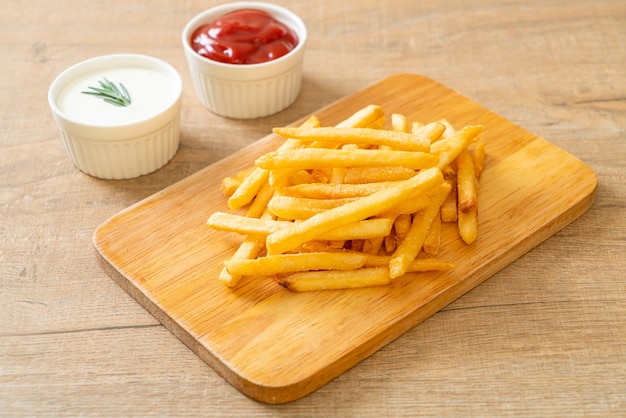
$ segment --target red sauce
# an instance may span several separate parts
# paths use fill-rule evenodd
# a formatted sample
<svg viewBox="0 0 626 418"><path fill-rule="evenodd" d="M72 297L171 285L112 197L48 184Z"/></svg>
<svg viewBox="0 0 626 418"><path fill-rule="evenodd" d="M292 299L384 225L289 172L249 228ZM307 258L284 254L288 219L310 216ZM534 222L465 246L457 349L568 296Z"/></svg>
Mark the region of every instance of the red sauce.
<svg viewBox="0 0 626 418"><path fill-rule="evenodd" d="M204 57L217 61L234 64L255 64L274 60L286 54L295 48L298 43L298 37L292 29L278 21L265 11L247 9L231 12L208 24L201 26L194 31L191 37L191 45L194 50Z"/></svg>

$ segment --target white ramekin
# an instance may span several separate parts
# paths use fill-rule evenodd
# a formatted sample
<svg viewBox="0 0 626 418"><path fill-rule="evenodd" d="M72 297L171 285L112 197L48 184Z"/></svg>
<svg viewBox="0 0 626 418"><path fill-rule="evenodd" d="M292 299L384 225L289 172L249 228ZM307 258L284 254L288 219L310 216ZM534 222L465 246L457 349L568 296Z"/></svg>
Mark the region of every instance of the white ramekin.
<svg viewBox="0 0 626 418"><path fill-rule="evenodd" d="M182 81L177 71L170 65L159 59L143 55L133 54L115 54L92 58L73 65L58 75L49 88L48 99L54 118L60 130L65 147L75 165L82 171L94 177L105 179L129 179L153 172L163 166L172 159L178 149L180 136L179 134ZM153 86L156 90L166 92L161 103L153 112L146 109L135 119L121 121L108 119L105 123L90 121L64 111L59 101L65 90L75 85L77 80L97 74L106 76L106 71L122 71L127 69L145 71L147 75L153 73L168 82ZM132 87L127 85L132 98Z"/></svg>
<svg viewBox="0 0 626 418"><path fill-rule="evenodd" d="M280 6L262 2L235 2L216 6L201 13L192 19L185 27L182 34L182 42L197 96L204 106L217 115L238 119L249 119L262 117L274 114L286 108L295 101L301 89L303 60L307 34L305 23L294 13ZM209 23L227 13L242 9L255 9L267 12L275 18L293 29L298 37L298 45L287 54L275 60L258 64L231 64L214 61L200 55L190 46L191 34L201 25Z"/></svg>

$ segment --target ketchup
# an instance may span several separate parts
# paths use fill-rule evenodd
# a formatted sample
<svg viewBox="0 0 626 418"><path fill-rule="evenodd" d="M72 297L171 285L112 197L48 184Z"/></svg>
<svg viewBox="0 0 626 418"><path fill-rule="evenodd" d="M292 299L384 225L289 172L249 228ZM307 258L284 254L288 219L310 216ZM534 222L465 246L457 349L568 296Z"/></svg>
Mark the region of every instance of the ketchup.
<svg viewBox="0 0 626 418"><path fill-rule="evenodd" d="M298 37L292 29L280 22L264 11L249 9L245 9L229 13L208 24L202 25L194 31L191 37L191 47L201 55L212 60L234 64L255 64L274 60L286 54L295 48L298 43Z"/></svg>

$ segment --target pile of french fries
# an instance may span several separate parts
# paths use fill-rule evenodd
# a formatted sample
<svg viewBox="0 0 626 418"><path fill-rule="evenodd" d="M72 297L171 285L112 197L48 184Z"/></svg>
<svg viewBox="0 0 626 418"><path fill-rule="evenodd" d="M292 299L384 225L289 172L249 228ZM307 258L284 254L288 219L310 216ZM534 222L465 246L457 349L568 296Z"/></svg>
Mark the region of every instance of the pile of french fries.
<svg viewBox="0 0 626 418"><path fill-rule="evenodd" d="M235 287L242 277L272 278L293 292L356 288L386 285L408 273L455 269L454 264L437 259L442 223L457 224L460 237L468 246L478 238L478 182L485 162L485 147L478 137L483 127L478 125L465 126L457 130L445 119L429 123L409 122L404 115L395 113L388 120L380 106L368 105L334 127L323 127L314 115L299 127L276 127L273 132L285 138L281 147L256 159L254 166L222 181L221 190L225 194L230 212L214 212L206 222L211 228L240 234L243 240L232 257L225 261L219 279L228 286Z"/></svg>

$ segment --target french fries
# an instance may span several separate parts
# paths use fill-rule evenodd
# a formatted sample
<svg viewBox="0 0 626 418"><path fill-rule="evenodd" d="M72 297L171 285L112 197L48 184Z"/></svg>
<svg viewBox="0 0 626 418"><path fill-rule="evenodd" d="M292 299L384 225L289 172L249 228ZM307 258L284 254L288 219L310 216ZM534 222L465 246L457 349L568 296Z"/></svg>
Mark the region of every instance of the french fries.
<svg viewBox="0 0 626 418"><path fill-rule="evenodd" d="M232 288L244 277L271 278L287 289L296 292L386 286L407 275L452 270L456 264L438 258L443 230L454 223L461 240L470 245L478 239L479 180L485 166L486 150L478 136L483 129L482 125L467 125L457 130L446 118L431 122L409 121L403 114L391 113L390 129L386 129L385 114L380 106L368 105L333 127L322 127L317 117L310 117L301 127L275 127L272 132L285 138L282 146L257 158L254 166L222 180L221 189L232 212L215 212L207 219L207 225L215 230L238 234L244 238L230 259L225 260L219 279ZM247 213L234 212L247 206Z"/></svg>
<svg viewBox="0 0 626 418"><path fill-rule="evenodd" d="M271 152L258 158L255 163L260 170L287 169L313 169L321 167L343 167L400 166L417 170L436 166L439 161L437 155L425 152L406 151L402 150L370 149L353 149L301 148L303 149L283 150Z"/></svg>

